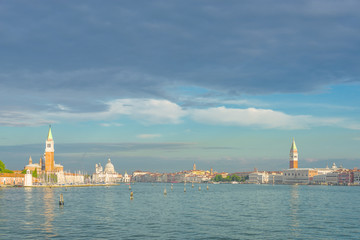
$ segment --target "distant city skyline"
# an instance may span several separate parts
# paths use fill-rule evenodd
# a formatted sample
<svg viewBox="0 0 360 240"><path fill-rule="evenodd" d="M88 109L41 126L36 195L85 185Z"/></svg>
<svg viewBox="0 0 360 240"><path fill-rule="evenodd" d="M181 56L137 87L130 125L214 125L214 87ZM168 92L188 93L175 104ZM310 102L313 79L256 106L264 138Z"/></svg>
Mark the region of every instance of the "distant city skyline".
<svg viewBox="0 0 360 240"><path fill-rule="evenodd" d="M299 167L324 167L334 162L347 168L359 167L360 123L360 68L360 34L360 3L355 1L279 1L275 2L261 1L139 1L133 2L63 1L59 2L37 1L8 1L0 4L0 158L9 169L21 169L27 164L30 154L36 162L44 152L48 127L51 123L55 146L55 161L65 166L64 170L93 172L95 164L111 158L117 172L140 170L170 172L191 169L194 161L199 169L233 172L251 170L255 167L261 170L279 170L288 168L289 151L294 137L299 153Z"/></svg>

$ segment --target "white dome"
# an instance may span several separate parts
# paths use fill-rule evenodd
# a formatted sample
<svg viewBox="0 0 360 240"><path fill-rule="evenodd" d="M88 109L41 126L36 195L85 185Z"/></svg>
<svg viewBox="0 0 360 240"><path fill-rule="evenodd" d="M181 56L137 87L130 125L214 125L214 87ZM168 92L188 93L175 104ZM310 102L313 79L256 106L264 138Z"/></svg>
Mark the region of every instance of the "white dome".
<svg viewBox="0 0 360 240"><path fill-rule="evenodd" d="M105 166L104 173L115 173L114 165L112 164L110 159L109 157L108 162Z"/></svg>

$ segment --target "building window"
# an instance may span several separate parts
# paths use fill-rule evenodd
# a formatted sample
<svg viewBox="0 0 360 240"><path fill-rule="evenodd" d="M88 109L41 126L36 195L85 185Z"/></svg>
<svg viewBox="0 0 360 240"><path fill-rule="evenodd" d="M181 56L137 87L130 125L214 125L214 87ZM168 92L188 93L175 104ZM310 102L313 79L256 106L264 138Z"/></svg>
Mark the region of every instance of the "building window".
<svg viewBox="0 0 360 240"><path fill-rule="evenodd" d="M47 147L50 148L51 146L51 144L47 144Z"/></svg>

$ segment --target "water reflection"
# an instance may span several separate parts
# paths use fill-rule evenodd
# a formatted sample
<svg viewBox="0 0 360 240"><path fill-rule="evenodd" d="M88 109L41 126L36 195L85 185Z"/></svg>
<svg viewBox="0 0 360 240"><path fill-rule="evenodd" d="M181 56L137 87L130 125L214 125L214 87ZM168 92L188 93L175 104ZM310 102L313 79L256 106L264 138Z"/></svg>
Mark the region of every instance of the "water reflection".
<svg viewBox="0 0 360 240"><path fill-rule="evenodd" d="M290 225L292 231L295 237L301 236L300 235L299 222L298 218L299 210L299 186L297 185L292 185L291 188L290 208L291 223Z"/></svg>
<svg viewBox="0 0 360 240"><path fill-rule="evenodd" d="M33 204L33 199L32 201L33 192L32 194L33 189L31 188L24 188L25 196L24 205L25 203L25 210L26 218L24 220L24 224L27 225L31 225L33 221L31 220L32 218L32 212L34 207Z"/></svg>
<svg viewBox="0 0 360 240"><path fill-rule="evenodd" d="M56 205L55 203L54 194L54 190L50 188L44 188L44 192L43 203L44 211L45 223L43 224L43 228L47 234L47 237L55 237L56 235L53 228L54 214L54 209Z"/></svg>

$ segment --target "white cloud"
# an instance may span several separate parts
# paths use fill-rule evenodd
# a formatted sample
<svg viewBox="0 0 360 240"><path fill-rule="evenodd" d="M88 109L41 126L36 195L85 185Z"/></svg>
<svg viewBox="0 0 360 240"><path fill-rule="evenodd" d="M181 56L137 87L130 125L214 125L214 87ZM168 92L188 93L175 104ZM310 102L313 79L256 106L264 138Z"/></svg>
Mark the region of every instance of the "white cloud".
<svg viewBox="0 0 360 240"><path fill-rule="evenodd" d="M215 108L201 109L195 109L191 110L191 118L197 122L218 125L243 126L252 126L270 129L274 128L277 129L306 129L315 126L333 126L356 129L359 127L355 124L347 125L347 119L337 118L319 118L308 115L289 115L282 112L276 111L269 109L261 109L251 108L243 109L220 107Z"/></svg>
<svg viewBox="0 0 360 240"><path fill-rule="evenodd" d="M181 118L188 114L180 106L174 103L167 100L145 99L120 99L109 102L109 109L108 113L111 115L127 115L134 119L139 121L145 124L176 124L181 122Z"/></svg>
<svg viewBox="0 0 360 240"><path fill-rule="evenodd" d="M181 118L187 114L180 106L167 100L145 99L119 99L103 103L108 106L108 110L94 113L86 113L68 112L64 111L58 112L44 113L48 118L55 119L61 118L62 119L85 120L109 120L118 118L122 116L127 116L146 125L151 124L177 124L181 122ZM106 122L99 124L105 127L114 126L119 126L119 124Z"/></svg>
<svg viewBox="0 0 360 240"><path fill-rule="evenodd" d="M68 107L60 108L56 110L40 111L0 111L0 125L5 126L28 126L43 125L56 122L67 121L105 121L99 124L104 127L117 126L122 126L122 124L114 122L120 118L126 116L145 125L158 124L178 124L182 122L183 117L188 116L193 120L199 123L217 125L240 126L256 127L268 129L308 129L313 127L326 126L345 128L349 129L360 130L360 124L349 119L343 118L334 118L316 117L309 115L290 115L282 112L269 109L248 108L244 109L238 108L217 107L202 109L193 108L185 109L177 104L167 100L147 99L119 99L103 103L107 106L106 110L97 112L76 112L70 111Z"/></svg>
<svg viewBox="0 0 360 240"><path fill-rule="evenodd" d="M291 129L306 128L306 120L310 116L299 116L295 117L279 112L267 109L258 109L252 108L244 109L240 109L221 107L216 107L218 108L200 109L192 110L191 116L194 120L198 122L219 125L251 126L256 126L266 128L274 128Z"/></svg>
<svg viewBox="0 0 360 240"><path fill-rule="evenodd" d="M141 134L136 136L138 137L136 138L147 139L151 139L161 137L161 134Z"/></svg>

